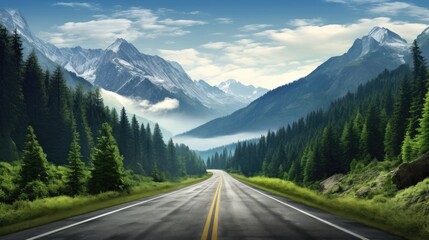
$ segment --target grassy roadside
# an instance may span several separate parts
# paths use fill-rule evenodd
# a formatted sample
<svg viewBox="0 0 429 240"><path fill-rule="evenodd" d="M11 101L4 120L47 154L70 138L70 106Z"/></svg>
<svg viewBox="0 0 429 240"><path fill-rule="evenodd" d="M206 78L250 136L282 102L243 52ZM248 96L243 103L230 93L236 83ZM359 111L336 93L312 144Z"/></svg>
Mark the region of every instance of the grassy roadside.
<svg viewBox="0 0 429 240"><path fill-rule="evenodd" d="M313 207L362 223L366 225L375 227L388 232L410 239L414 239L418 240L429 239L429 223L428 216L424 214L409 210L404 210L398 206L392 201L379 202L371 200L362 200L350 197L329 197L308 189L300 187L291 182L278 179L262 177L255 177L249 178L236 174L230 174L235 178L243 182L258 188L293 200L300 203Z"/></svg>
<svg viewBox="0 0 429 240"><path fill-rule="evenodd" d="M42 199L38 199L33 201L18 201L11 205L0 204L0 236L37 226L60 220L66 218L109 207L128 202L179 189L205 180L212 176L212 172L200 178L189 178L180 182L164 182L160 183L152 182L145 182L138 186L132 188L131 193L108 192L96 195L78 196L77 197L61 196Z"/></svg>

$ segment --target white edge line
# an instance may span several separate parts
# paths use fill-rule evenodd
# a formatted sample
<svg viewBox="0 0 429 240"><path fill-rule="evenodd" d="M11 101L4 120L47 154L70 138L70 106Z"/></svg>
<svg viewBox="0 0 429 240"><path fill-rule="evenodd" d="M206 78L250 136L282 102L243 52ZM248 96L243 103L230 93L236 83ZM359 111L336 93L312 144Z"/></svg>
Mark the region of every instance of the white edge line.
<svg viewBox="0 0 429 240"><path fill-rule="evenodd" d="M99 215L90 218L59 228L55 229L51 231L40 234L26 239L27 240L33 240L48 236L61 231L86 223L105 216L113 214L117 212L143 204L161 198L186 190L191 187L195 187L195 185L192 185L187 187L165 194L146 200L130 205ZM206 181L199 183L201 184L205 182ZM207 179L208 180L212 178Z"/></svg>
<svg viewBox="0 0 429 240"><path fill-rule="evenodd" d="M242 184L248 188L262 195L275 201L279 203L295 210L302 213L319 221L331 226L335 228L351 235L362 240L369 240L369 239L365 237L346 229L328 221L318 217L312 214L293 206L275 198L271 196L257 190L233 178L235 180L241 184Z"/></svg>

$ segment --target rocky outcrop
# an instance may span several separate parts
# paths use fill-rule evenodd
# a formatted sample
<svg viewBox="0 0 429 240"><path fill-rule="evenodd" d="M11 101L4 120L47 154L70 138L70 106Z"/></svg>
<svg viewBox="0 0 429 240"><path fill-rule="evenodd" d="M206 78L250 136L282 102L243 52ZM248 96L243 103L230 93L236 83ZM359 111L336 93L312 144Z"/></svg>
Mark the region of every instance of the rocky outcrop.
<svg viewBox="0 0 429 240"><path fill-rule="evenodd" d="M393 183L397 186L398 189L403 189L412 186L425 179L429 177L429 157L428 152L416 160L412 162L402 164L394 174L392 178Z"/></svg>
<svg viewBox="0 0 429 240"><path fill-rule="evenodd" d="M335 192L336 188L335 190L336 187L337 189L340 182L344 176L343 174L336 174L326 179L320 183L320 191L322 191L324 193L330 193Z"/></svg>

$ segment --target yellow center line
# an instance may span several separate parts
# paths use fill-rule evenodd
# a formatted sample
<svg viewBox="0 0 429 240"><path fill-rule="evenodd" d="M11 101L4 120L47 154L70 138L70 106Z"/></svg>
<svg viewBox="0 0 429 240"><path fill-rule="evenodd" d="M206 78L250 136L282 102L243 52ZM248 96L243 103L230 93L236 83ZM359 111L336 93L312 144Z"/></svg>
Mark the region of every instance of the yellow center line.
<svg viewBox="0 0 429 240"><path fill-rule="evenodd" d="M222 186L222 179L220 180L220 184L219 191L217 197L216 208L215 212L213 225L212 232L212 236L211 240L216 240L217 238L218 222L219 208L219 204L220 200L221 190L220 190Z"/></svg>
<svg viewBox="0 0 429 240"><path fill-rule="evenodd" d="M217 228L218 212L220 196L220 191L222 184L222 177L221 177L214 195L212 203L210 208L209 213L205 222L205 224L201 240L207 240L210 227L211 219L212 219L213 211L216 204L215 222L214 225L215 225L212 230L212 239L216 240L215 239L217 238ZM216 229L216 234L215 232Z"/></svg>

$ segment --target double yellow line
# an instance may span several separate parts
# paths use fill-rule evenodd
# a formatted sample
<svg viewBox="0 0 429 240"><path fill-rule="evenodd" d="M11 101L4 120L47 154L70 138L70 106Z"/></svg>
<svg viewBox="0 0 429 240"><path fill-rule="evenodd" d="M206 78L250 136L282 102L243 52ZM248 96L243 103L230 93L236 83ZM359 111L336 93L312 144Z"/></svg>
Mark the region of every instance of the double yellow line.
<svg viewBox="0 0 429 240"><path fill-rule="evenodd" d="M217 238L218 223L219 209L220 196L221 192L222 182L223 178L221 176L217 187L211 206L209 213L206 220L201 240L207 240L208 238L209 231L212 220L213 212L215 212L214 215L212 231L211 240L216 240Z"/></svg>

